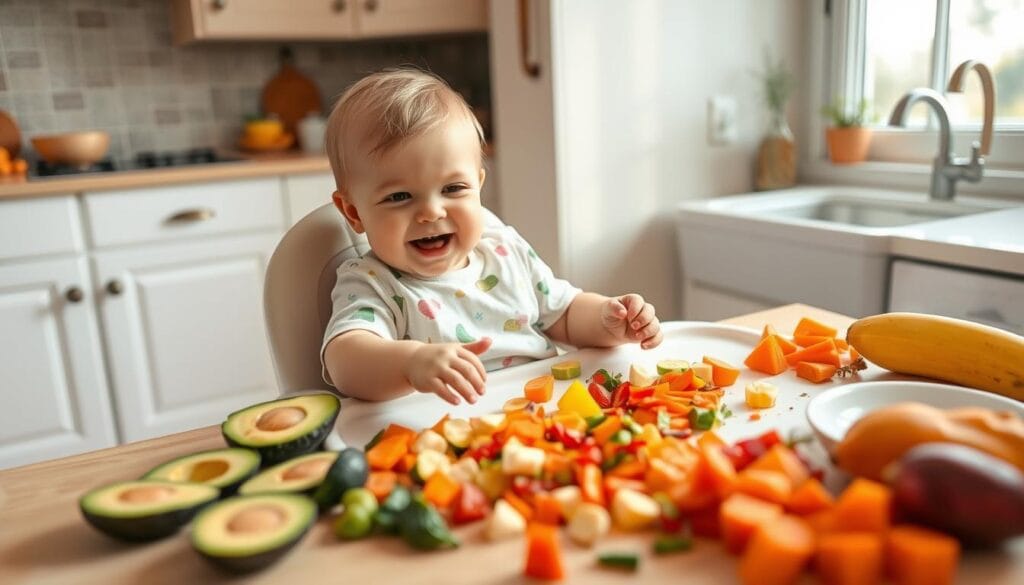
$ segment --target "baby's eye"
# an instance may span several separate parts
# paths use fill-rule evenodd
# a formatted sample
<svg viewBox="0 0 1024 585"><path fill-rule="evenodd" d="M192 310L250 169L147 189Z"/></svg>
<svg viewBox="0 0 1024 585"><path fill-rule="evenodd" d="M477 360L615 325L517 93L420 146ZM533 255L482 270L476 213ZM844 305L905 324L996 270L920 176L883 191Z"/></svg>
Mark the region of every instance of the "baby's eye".
<svg viewBox="0 0 1024 585"><path fill-rule="evenodd" d="M407 192L398 192L387 195L384 199L383 202L400 202L405 201L411 198L411 194Z"/></svg>
<svg viewBox="0 0 1024 585"><path fill-rule="evenodd" d="M443 192L445 194L451 194L460 192L469 188L464 184L452 184L444 187Z"/></svg>

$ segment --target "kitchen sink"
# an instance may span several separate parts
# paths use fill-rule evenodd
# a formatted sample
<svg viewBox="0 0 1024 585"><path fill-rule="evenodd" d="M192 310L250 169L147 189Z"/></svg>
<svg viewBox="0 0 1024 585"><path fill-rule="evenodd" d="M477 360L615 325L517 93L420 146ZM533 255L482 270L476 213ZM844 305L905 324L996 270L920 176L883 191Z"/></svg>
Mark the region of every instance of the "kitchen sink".
<svg viewBox="0 0 1024 585"><path fill-rule="evenodd" d="M812 186L682 202L678 207L677 224L679 250L682 263L682 313L685 319L714 320L738 313L748 313L785 303L798 302L823 307L848 315L860 316L885 312L892 238L910 240L938 232L956 234L961 221L982 220L982 214L1018 207L1022 203L960 196L951 201L931 201L926 193L843 186Z"/></svg>
<svg viewBox="0 0 1024 585"><path fill-rule="evenodd" d="M893 228L954 218L1007 208L1010 204L996 201L973 199L964 199L949 201L929 201L926 194L856 188L817 187L793 189L777 192L723 198L709 201L708 208L723 213L758 217L765 221L777 221L808 224L823 222L834 224L830 229L859 228Z"/></svg>

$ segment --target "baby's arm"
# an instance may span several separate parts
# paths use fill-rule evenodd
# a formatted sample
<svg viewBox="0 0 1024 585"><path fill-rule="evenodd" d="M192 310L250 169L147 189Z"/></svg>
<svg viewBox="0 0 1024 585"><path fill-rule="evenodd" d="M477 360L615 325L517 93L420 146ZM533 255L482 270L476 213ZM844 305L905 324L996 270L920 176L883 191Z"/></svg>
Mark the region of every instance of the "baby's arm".
<svg viewBox="0 0 1024 585"><path fill-rule="evenodd" d="M577 347L612 347L628 342L639 342L643 349L650 349L662 343L662 335L654 306L648 303L638 294L629 294L618 297L607 297L595 293L585 292L577 295L563 314L545 333L555 341Z"/></svg>
<svg viewBox="0 0 1024 585"><path fill-rule="evenodd" d="M473 404L484 392L485 370L477 355L489 349L490 340L486 338L467 344L429 344L408 340L397 341L384 339L367 330L351 330L332 339L324 350L324 362L333 383L347 395L365 400L382 401L398 398L415 390L434 393L454 405L459 404L461 397Z"/></svg>

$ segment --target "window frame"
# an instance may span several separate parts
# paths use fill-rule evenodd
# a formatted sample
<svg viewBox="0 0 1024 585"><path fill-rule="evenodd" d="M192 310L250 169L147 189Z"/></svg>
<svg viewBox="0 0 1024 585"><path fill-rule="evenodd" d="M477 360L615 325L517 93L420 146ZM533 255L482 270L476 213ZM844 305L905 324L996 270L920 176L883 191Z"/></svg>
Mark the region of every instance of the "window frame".
<svg viewBox="0 0 1024 585"><path fill-rule="evenodd" d="M933 121L925 129L909 129L874 126L872 142L867 162L856 165L832 165L828 160L824 137L827 122L818 112L837 95L847 103L857 103L863 93L867 5L867 0L823 0L808 3L810 32L807 72L809 90L805 141L803 179L810 182L841 182L915 189L927 188L933 161L938 152L938 135ZM983 179L980 183L958 182L958 192L979 193L1024 199L1024 129L1013 128L994 131L991 153L987 158ZM936 33L933 47L931 81L933 87L943 91L947 82L943 77L948 67L948 29L949 0L936 0ZM979 140L981 124L960 124L954 126L952 136L954 151L958 156L968 156L971 142ZM883 125L892 110L876 106L874 113Z"/></svg>

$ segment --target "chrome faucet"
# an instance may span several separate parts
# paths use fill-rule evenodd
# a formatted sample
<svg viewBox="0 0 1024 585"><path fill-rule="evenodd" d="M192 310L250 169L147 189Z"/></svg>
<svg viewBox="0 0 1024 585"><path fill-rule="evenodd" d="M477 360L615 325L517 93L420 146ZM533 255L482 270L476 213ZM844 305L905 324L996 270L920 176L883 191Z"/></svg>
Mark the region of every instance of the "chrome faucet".
<svg viewBox="0 0 1024 585"><path fill-rule="evenodd" d="M932 200L953 200L957 180L976 182L981 180L984 168L984 157L990 150L994 111L995 91L991 73L984 64L974 61L966 61L957 68L949 81L948 92L962 92L963 78L970 69L977 71L982 80L985 106L985 114L981 143L974 141L970 158L956 157L952 149L952 141L948 102L943 95L929 88L917 88L904 95L895 106L889 121L889 126L905 126L907 116L911 106L920 101L931 105L939 121L939 152L934 160L929 193Z"/></svg>

